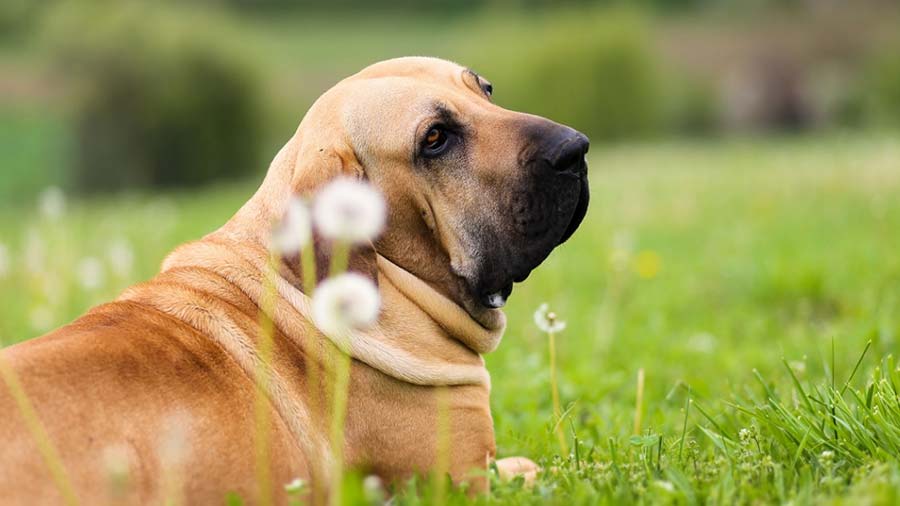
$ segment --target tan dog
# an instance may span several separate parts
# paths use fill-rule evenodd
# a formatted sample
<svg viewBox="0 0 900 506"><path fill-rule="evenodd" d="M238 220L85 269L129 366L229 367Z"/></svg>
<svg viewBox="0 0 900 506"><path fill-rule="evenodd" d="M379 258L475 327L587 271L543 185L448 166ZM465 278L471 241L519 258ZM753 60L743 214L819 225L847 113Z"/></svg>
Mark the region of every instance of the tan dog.
<svg viewBox="0 0 900 506"><path fill-rule="evenodd" d="M254 504L261 498L255 459L254 374L259 364L257 342L271 226L282 217L292 194L309 195L338 174L368 180L384 194L390 211L386 231L372 246L353 251L351 268L377 281L383 308L376 327L352 337L352 371L344 450L347 464L389 482L429 471L436 463L439 391L445 392L449 413L449 473L457 482L486 467L496 452L489 403L489 378L480 355L497 347L506 321L500 309L513 288L579 225L587 207L586 137L571 129L535 116L508 111L491 103L491 85L472 71L445 61L427 58L402 58L376 64L334 86L311 107L295 134L275 158L259 191L225 226L200 241L183 246L167 258L159 275L49 335L5 349L0 356L17 374L61 460L78 499L87 504L159 503L168 496L193 504L218 504L230 490ZM297 258L283 258L275 282L273 370L268 404L261 408L271 418L270 484L277 488L297 477L324 484L334 455L328 441L327 392L309 383L310 371L323 368L333 344L309 325L309 300L302 292ZM63 499L13 398L0 384L0 501L4 504L52 504ZM501 474L535 472L530 460L500 460ZM486 488L484 473L471 478L475 490ZM317 241L317 255L327 259L328 243ZM126 475L125 485L111 482Z"/></svg>

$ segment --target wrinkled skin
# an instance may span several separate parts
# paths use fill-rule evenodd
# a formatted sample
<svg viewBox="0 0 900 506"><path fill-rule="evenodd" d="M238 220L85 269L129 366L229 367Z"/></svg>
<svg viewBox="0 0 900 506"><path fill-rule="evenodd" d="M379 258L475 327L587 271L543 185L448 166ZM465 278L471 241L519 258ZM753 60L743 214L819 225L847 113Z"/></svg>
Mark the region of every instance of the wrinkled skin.
<svg viewBox="0 0 900 506"><path fill-rule="evenodd" d="M319 100L326 110L333 100L344 105L340 117L349 148L369 180L384 192L389 204L390 218L386 233L376 244L377 251L450 295L477 318L484 310L503 306L514 282L521 282L558 245L569 238L585 215L589 197L584 156L588 148L588 138L575 130L537 116L511 111L491 103L490 83L472 71L449 62L424 58L391 60L370 67L346 80ZM445 131L446 145L437 156L428 156L423 147L430 129L436 127ZM348 94L355 96L351 103L343 98Z"/></svg>

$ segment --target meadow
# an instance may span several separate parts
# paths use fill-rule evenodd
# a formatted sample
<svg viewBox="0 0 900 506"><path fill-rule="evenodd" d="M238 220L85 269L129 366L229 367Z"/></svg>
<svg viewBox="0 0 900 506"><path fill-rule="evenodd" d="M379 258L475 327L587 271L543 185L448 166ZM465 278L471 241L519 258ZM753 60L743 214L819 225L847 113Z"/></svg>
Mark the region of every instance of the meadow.
<svg viewBox="0 0 900 506"><path fill-rule="evenodd" d="M495 481L492 493L475 501L484 504L755 504L759 503L894 504L900 499L900 375L891 357L900 331L900 141L895 135L831 133L812 137L664 141L595 146L590 155L592 203L582 228L514 292L507 307L509 326L499 350L486 358L493 383L492 402L499 456L526 455L544 466L534 488ZM79 200L50 189L25 204L0 207L0 342L5 345L30 338L67 322L135 282L152 277L168 250L217 228L253 193L255 180L199 190L136 193ZM532 313L545 301L568 325L556 338L562 419L552 416L547 338L534 324ZM435 488L423 479L401 488L393 504L435 504ZM346 497L367 503L358 481L349 481ZM563 428L569 452L561 452L554 429ZM469 502L458 492L439 500L452 504Z"/></svg>

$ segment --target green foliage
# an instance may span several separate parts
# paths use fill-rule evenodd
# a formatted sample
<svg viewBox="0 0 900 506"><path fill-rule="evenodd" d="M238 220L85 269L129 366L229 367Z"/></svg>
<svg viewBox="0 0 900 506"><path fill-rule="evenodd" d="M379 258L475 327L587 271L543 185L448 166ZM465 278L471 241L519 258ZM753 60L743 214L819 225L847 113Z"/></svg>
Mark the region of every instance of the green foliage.
<svg viewBox="0 0 900 506"><path fill-rule="evenodd" d="M872 59L864 78L864 91L867 100L868 114L874 123L886 124L895 127L900 125L900 57L898 51L900 44L894 44L887 50L883 50Z"/></svg>
<svg viewBox="0 0 900 506"><path fill-rule="evenodd" d="M86 5L79 3L59 5L50 21L49 37L56 56L58 75L74 79L78 89L73 120L74 129L73 182L82 190L112 189L135 186L190 185L247 174L259 169L263 116L260 100L261 90L254 70L235 47L223 42L229 36L227 27L205 18L200 22L189 12L155 9L144 3L100 2Z"/></svg>
<svg viewBox="0 0 900 506"><path fill-rule="evenodd" d="M496 101L501 105L542 115L577 128L597 140L619 139L650 134L658 131L665 122L660 69L650 46L650 35L645 21L637 14L626 10L576 11L552 17L542 24L521 23L506 31L487 29L491 34L488 41L478 41L478 47L473 49L473 68L482 68L496 86Z"/></svg>

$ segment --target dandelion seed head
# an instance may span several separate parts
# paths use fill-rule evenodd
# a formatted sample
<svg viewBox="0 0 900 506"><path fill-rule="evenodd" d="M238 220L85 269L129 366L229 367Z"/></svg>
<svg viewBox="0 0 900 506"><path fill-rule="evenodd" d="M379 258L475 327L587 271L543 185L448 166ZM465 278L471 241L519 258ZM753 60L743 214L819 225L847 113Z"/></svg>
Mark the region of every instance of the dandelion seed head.
<svg viewBox="0 0 900 506"><path fill-rule="evenodd" d="M290 494L299 492L306 486L306 482L299 478L295 478L284 486L285 491Z"/></svg>
<svg viewBox="0 0 900 506"><path fill-rule="evenodd" d="M81 285L85 290L94 290L102 286L104 279L104 268L102 263L95 257L86 257L79 262L77 269L78 278Z"/></svg>
<svg viewBox="0 0 900 506"><path fill-rule="evenodd" d="M130 243L125 238L118 238L111 243L109 247L108 254L110 265L114 273L120 277L128 277L132 271L134 263L134 251Z"/></svg>
<svg viewBox="0 0 900 506"><path fill-rule="evenodd" d="M537 327L542 331L546 333L556 333L560 332L566 328L566 322L559 320L555 312L550 312L548 304L545 303L540 305L534 314L534 321Z"/></svg>
<svg viewBox="0 0 900 506"><path fill-rule="evenodd" d="M365 497L367 498L369 502L379 502L383 500L383 482L378 476L370 475L363 480L363 489Z"/></svg>
<svg viewBox="0 0 900 506"><path fill-rule="evenodd" d="M38 274L42 273L45 267L46 248L44 241L36 228L32 227L26 231L24 250L24 255L25 267L28 272L32 274Z"/></svg>
<svg viewBox="0 0 900 506"><path fill-rule="evenodd" d="M375 239L381 232L384 226L386 217L386 204L380 193L369 184L346 178L338 178L326 186L316 197L313 209L313 218L318 229L325 237L354 244L364 243Z"/></svg>
<svg viewBox="0 0 900 506"><path fill-rule="evenodd" d="M51 186L42 191L38 198L38 204L39 210L42 216L50 220L55 221L61 218L65 212L66 203L64 193L59 187Z"/></svg>
<svg viewBox="0 0 900 506"><path fill-rule="evenodd" d="M707 332L700 332L691 336L688 340L687 346L697 352L704 353L711 353L715 349L717 342L717 338L713 335Z"/></svg>
<svg viewBox="0 0 900 506"><path fill-rule="evenodd" d="M330 336L344 338L352 330L365 328L373 324L378 317L380 306L380 296L373 282L364 276L354 273L345 273L326 280L318 286L313 297L312 308L314 322L321 331Z"/></svg>
<svg viewBox="0 0 900 506"><path fill-rule="evenodd" d="M287 209L284 218L273 230L270 246L273 251L283 255L295 255L311 241L311 218L309 210L304 201L297 197L292 197L288 203Z"/></svg>

